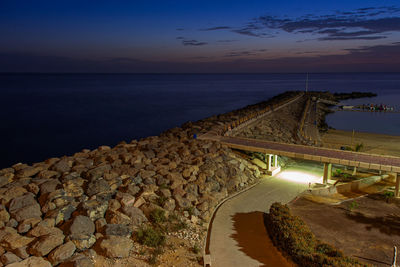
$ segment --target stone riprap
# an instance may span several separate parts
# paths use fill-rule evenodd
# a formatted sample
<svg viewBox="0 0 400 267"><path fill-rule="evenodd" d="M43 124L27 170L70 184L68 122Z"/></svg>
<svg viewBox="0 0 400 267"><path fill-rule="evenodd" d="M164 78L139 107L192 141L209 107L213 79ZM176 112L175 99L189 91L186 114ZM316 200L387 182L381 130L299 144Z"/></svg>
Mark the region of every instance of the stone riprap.
<svg viewBox="0 0 400 267"><path fill-rule="evenodd" d="M159 135L129 142L122 142L115 147L103 146L91 151L86 149L71 156L50 159L31 165L19 163L0 171L0 265L19 266L94 266L92 259L96 253L112 258L128 257L136 242L135 233L141 227L149 223L151 212L156 209L165 211L167 215L179 216L189 224L205 225L209 220L215 206L228 195L257 181L262 173L258 167L219 143L194 139L193 134L205 133L214 126L234 120L247 113L253 112L279 100L292 97L294 93L285 93L269 101L193 123L186 123L180 128L171 129ZM280 141L295 142L292 123L282 122L280 126L271 128L271 136L275 134ZM295 110L289 108L289 113L281 116L298 116Z"/></svg>

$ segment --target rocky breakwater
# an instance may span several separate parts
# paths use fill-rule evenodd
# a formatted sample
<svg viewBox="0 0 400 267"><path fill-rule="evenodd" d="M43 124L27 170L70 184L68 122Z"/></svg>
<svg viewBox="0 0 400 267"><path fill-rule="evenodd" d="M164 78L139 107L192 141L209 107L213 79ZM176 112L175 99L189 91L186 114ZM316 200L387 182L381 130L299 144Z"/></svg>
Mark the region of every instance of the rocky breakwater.
<svg viewBox="0 0 400 267"><path fill-rule="evenodd" d="M0 170L0 266L102 266L95 262L99 257L114 258L125 258L134 257L140 260L150 260L143 251L147 248L138 242L137 232L145 226L154 223L154 214L163 214L167 217L179 218L179 221L199 229L200 235L190 236L190 226L186 233L174 235L189 239L201 246L201 235L205 233L205 226L218 202L230 193L255 182L260 175L258 168L218 143L197 140L192 138L193 127L170 129L161 135L127 143L121 143L114 147L102 146L94 150L84 150L73 155L60 158L53 158L31 165L18 163L11 167Z"/></svg>
<svg viewBox="0 0 400 267"><path fill-rule="evenodd" d="M292 104L282 108L277 111L273 111L270 115L265 118L260 120L253 124L236 133L235 136L256 139L260 139L270 141L289 143L295 143L302 144L301 140L298 138L297 133L302 114L308 95L300 99Z"/></svg>

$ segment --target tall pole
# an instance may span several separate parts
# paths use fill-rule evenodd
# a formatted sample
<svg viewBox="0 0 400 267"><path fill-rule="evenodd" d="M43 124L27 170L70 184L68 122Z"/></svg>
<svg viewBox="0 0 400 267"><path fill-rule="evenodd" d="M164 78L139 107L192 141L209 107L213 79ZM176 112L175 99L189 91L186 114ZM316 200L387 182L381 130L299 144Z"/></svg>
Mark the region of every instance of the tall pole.
<svg viewBox="0 0 400 267"><path fill-rule="evenodd" d="M308 74L307 72L306 85L306 94L308 91Z"/></svg>

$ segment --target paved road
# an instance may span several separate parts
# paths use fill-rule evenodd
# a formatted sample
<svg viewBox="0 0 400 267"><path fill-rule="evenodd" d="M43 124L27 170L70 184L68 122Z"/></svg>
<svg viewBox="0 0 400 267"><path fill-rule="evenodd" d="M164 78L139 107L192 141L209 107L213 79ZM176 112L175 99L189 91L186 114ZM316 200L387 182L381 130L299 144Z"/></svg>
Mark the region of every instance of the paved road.
<svg viewBox="0 0 400 267"><path fill-rule="evenodd" d="M212 225L210 241L210 250L212 266L224 267L245 266L258 266L262 265L259 261L246 255L241 249L233 237L235 233L232 217L236 214L241 213L248 213L256 211L268 212L269 208L272 203L277 201L282 203L286 203L292 200L300 193L307 189L308 183L297 183L289 180L298 172L301 171L308 172L310 177L314 177L315 180L320 178L323 172L321 164L309 163L303 164L290 167L283 171L275 177L263 179L258 185L243 193L225 202L218 210L213 221ZM249 224L249 229L252 227ZM263 244L258 245L263 247Z"/></svg>

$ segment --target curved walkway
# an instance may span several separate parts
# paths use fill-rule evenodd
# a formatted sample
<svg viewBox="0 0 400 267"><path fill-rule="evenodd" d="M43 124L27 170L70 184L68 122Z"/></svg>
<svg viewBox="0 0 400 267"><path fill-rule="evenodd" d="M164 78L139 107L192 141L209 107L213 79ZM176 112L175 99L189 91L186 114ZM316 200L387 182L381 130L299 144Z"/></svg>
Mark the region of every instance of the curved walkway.
<svg viewBox="0 0 400 267"><path fill-rule="evenodd" d="M234 220L240 216L243 223L243 215L248 214L249 224L244 226L244 231L249 231L250 235L255 226L250 223L256 212L268 212L270 205L274 202L286 203L292 200L300 193L307 189L308 185L294 182L289 180L284 180L286 174L291 174L301 171L308 172L315 180L319 179L322 174L322 169L318 164L308 163L293 165L274 177L264 179L257 185L222 204L215 215L211 230L210 245L211 265L221 267L246 266L268 266L257 260L257 256L254 256L254 251L266 245L263 241L261 244L251 244L252 252L243 252L247 249L239 244L238 241L237 221Z"/></svg>

